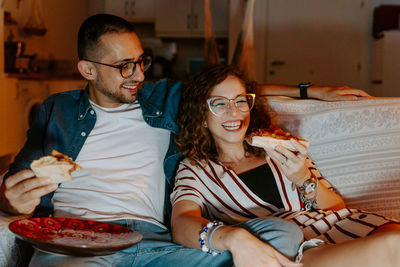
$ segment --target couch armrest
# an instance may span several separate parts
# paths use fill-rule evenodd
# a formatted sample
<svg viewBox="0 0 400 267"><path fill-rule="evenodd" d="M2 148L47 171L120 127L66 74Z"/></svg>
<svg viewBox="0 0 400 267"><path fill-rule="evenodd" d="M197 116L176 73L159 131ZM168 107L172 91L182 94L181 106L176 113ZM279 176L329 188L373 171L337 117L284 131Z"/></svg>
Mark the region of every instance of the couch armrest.
<svg viewBox="0 0 400 267"><path fill-rule="evenodd" d="M0 212L0 266L12 266L12 262L20 255L18 253L15 249L15 236L8 228L9 223L15 220L26 218L29 217L26 215L12 216L1 211ZM0 184L1 186L4 174L0 175Z"/></svg>
<svg viewBox="0 0 400 267"><path fill-rule="evenodd" d="M374 98L366 100L352 102L348 101L329 102L314 100L303 100L284 98L269 97L264 99L265 110L270 117L272 123L295 135L299 135L310 141L309 154L325 178L331 182L342 196L349 207L356 208L378 212L384 215L400 219L400 98Z"/></svg>
<svg viewBox="0 0 400 267"><path fill-rule="evenodd" d="M27 216L22 215L18 216L11 216L0 211L0 262L0 266L10 266L11 262L16 259L16 255L14 254L18 253L15 249L15 236L8 228L9 223L10 223L15 220L26 218Z"/></svg>

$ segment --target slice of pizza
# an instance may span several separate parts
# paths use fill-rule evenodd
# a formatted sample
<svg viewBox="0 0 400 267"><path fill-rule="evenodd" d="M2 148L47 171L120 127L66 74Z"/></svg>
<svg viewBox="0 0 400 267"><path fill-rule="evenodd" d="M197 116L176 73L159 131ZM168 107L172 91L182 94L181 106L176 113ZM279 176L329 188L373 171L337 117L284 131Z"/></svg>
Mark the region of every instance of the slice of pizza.
<svg viewBox="0 0 400 267"><path fill-rule="evenodd" d="M308 149L309 142L303 139L299 136L294 136L287 132L283 131L283 130L272 125L266 129L260 129L257 131L252 133L246 137L246 140L250 145L266 149L274 149L278 144L292 151L296 151L297 150L290 141L290 139L294 139L303 145Z"/></svg>
<svg viewBox="0 0 400 267"><path fill-rule="evenodd" d="M64 181L69 181L73 180L71 173L77 170L82 169L82 167L74 162L71 158L55 150L54 150L47 156L45 156L33 161L30 166L32 170L37 177L50 177L54 183L60 183Z"/></svg>

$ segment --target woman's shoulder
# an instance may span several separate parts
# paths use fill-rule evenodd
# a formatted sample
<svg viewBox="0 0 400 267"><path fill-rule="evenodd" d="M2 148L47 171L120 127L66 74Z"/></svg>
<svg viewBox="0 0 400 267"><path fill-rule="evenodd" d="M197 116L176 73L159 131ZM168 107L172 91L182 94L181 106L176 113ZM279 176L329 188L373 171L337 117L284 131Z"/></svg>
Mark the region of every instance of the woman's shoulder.
<svg viewBox="0 0 400 267"><path fill-rule="evenodd" d="M187 175L195 173L198 177L207 176L205 177L216 176L221 177L228 174L227 170L222 164L214 162L215 161L196 161L186 158L181 161L177 172L177 176Z"/></svg>
<svg viewBox="0 0 400 267"><path fill-rule="evenodd" d="M221 166L221 165L213 161L209 160L210 161L202 160L195 160L185 157L187 158L182 159L180 162L179 166L182 167L189 166L195 169L208 169L206 168Z"/></svg>
<svg viewBox="0 0 400 267"><path fill-rule="evenodd" d="M179 165L179 169L186 168L190 168L196 170L198 170L202 168L206 167L206 164L207 165L205 161L199 161L190 159L186 157L187 158L185 158L181 160Z"/></svg>

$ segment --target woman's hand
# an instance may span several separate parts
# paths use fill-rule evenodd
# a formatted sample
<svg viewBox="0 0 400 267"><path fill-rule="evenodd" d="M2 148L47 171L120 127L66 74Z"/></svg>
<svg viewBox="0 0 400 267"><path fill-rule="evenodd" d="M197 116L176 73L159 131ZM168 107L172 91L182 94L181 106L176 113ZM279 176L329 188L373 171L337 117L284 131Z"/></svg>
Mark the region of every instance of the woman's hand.
<svg viewBox="0 0 400 267"><path fill-rule="evenodd" d="M310 177L310 172L306 164L307 153L307 149L301 144L294 139L289 140L293 145L296 148L297 152L293 152L280 145L276 146L274 150L266 149L268 156L277 164L279 168L285 175L288 179L296 184L296 185L301 186L306 179Z"/></svg>
<svg viewBox="0 0 400 267"><path fill-rule="evenodd" d="M303 264L293 262L288 259L284 256L278 252L271 246L255 237L244 229L240 228L232 228L232 233L228 235L227 239L227 243L229 243L229 249L232 254L235 267L250 266L264 266L273 267L288 266L299 267Z"/></svg>

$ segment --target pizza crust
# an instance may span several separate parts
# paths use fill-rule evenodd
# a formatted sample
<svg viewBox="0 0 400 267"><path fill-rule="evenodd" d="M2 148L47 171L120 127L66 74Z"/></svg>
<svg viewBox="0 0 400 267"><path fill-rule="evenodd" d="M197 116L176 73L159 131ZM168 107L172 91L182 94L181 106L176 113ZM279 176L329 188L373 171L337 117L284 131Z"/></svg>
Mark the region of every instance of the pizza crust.
<svg viewBox="0 0 400 267"><path fill-rule="evenodd" d="M297 151L297 150L293 145L290 140L282 139L277 139L272 137L266 136L252 136L251 138L246 141L252 146L259 147L264 149L268 149L273 150L278 145L280 145L292 151ZM304 145L307 149L309 146L309 142L305 140L297 140L300 144Z"/></svg>
<svg viewBox="0 0 400 267"><path fill-rule="evenodd" d="M72 175L71 177L71 172L81 169L82 167L74 162L71 158L55 150L53 150L50 155L42 157L40 159L32 161L30 166L36 177L50 177L53 181L53 183L60 183L65 181L69 181L73 180Z"/></svg>

